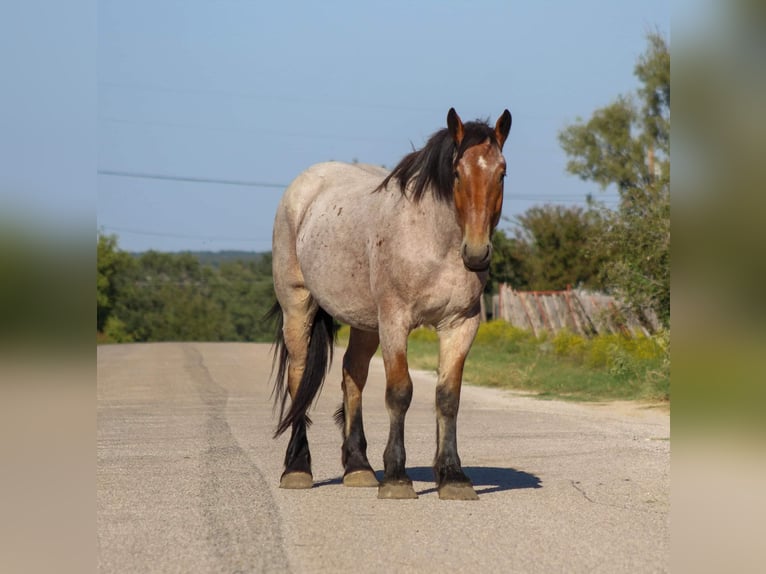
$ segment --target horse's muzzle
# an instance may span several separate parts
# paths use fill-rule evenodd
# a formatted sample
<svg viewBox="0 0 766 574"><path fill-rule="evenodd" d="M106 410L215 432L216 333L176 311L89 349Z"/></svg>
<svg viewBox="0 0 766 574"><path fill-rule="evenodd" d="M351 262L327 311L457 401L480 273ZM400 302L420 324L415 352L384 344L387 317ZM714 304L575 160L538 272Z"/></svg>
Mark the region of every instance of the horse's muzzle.
<svg viewBox="0 0 766 574"><path fill-rule="evenodd" d="M476 272L486 271L489 267L491 261L492 247L490 243L485 244L478 247L473 247L466 243L463 243L461 254L464 264L467 269Z"/></svg>

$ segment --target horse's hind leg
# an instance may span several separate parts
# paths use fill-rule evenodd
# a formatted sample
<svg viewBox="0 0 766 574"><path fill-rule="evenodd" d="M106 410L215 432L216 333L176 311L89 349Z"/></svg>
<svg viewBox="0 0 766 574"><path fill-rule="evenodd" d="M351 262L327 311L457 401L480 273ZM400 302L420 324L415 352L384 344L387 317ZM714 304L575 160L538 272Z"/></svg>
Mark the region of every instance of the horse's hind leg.
<svg viewBox="0 0 766 574"><path fill-rule="evenodd" d="M362 405L362 393L367 379L370 361L378 346L379 340L378 334L351 328L348 347L343 359L343 379L342 384L344 401L339 414L343 414L343 420L337 421L343 425L342 461L344 468L343 484L347 486L364 487L379 486L367 456L367 443L363 428Z"/></svg>
<svg viewBox="0 0 766 574"><path fill-rule="evenodd" d="M283 333L285 345L289 355L289 362L287 376L288 390L291 400L295 399L306 365L311 325L317 308L306 291L305 296L301 298L306 304L283 309L284 317ZM286 452L284 463L285 468L280 481L280 488L296 489L310 488L314 485L311 469L311 458L307 436L308 419L304 416L292 423L291 435Z"/></svg>
<svg viewBox="0 0 766 574"><path fill-rule="evenodd" d="M440 341L439 377L436 389L437 437L437 449L433 468L440 499L476 500L478 497L469 479L463 472L457 450L457 440L456 421L459 405L463 368L465 360L479 325L479 316L477 315L456 326L439 332Z"/></svg>

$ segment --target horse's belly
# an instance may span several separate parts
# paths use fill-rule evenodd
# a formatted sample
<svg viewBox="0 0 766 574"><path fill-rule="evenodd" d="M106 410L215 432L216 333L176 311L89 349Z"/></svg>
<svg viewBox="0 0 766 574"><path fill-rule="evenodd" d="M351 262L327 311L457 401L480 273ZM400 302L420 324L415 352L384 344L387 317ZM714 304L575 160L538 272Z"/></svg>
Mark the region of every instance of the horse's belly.
<svg viewBox="0 0 766 574"><path fill-rule="evenodd" d="M320 306L341 323L347 324L355 328L368 331L378 331L378 315L376 307L360 306L349 305L341 300L335 299L323 301L318 299Z"/></svg>
<svg viewBox="0 0 766 574"><path fill-rule="evenodd" d="M322 272L317 273L309 266L304 275L307 287L319 305L338 321L360 329L369 330L377 330L378 324L378 313L376 305L369 290L369 280L357 280L356 276L344 275L328 275Z"/></svg>
<svg viewBox="0 0 766 574"><path fill-rule="evenodd" d="M337 215L337 207L332 225L315 225L309 222L300 230L297 240L297 256L307 289L320 306L337 320L357 328L368 330L377 330L378 320L378 310L371 291L369 259L366 240L363 230L357 229L351 216L347 219Z"/></svg>

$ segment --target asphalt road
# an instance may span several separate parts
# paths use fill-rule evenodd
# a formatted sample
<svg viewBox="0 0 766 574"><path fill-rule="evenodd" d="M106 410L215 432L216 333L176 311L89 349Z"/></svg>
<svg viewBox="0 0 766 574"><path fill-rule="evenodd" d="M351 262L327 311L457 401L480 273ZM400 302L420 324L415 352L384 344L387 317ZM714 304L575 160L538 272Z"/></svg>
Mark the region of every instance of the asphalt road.
<svg viewBox="0 0 766 574"><path fill-rule="evenodd" d="M462 462L481 499L477 502L439 500L429 471L435 448L434 375L414 372L414 398L406 422L407 469L420 496L417 500L377 500L375 489L351 489L341 486L340 433L331 418L340 401L340 350L313 415L314 423L309 432L314 468L314 489L289 492L278 488L287 436L273 441L269 345L166 343L98 347L97 472L97 553L100 572L433 572L448 568L454 572L660 572L669 570L669 508L670 468L669 415L660 409L625 404L596 406L541 400L493 389L464 386L458 425L458 441ZM365 394L365 423L370 461L380 471L387 432L382 363L375 358Z"/></svg>

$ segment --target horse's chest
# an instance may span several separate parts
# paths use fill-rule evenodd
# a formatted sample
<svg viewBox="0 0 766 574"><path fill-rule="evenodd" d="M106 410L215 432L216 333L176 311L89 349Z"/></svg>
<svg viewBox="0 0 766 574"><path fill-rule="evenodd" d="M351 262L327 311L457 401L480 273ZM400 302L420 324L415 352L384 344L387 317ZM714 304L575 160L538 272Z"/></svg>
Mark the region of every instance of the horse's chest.
<svg viewBox="0 0 766 574"><path fill-rule="evenodd" d="M443 259L441 261L423 262L418 265L403 265L400 273L385 278L391 282L386 286L389 294L395 292L400 308L408 310L412 328L423 324L435 326L451 322L452 319L469 315L478 303L484 284L484 278L478 274L466 271L462 265L453 265ZM389 282L384 279L383 285Z"/></svg>
<svg viewBox="0 0 766 574"><path fill-rule="evenodd" d="M420 323L437 326L447 321L470 314L478 303L483 286L482 282L475 277L464 277L456 280L440 282L426 291L416 307L416 316L420 317Z"/></svg>

